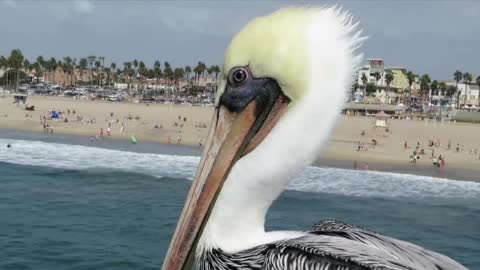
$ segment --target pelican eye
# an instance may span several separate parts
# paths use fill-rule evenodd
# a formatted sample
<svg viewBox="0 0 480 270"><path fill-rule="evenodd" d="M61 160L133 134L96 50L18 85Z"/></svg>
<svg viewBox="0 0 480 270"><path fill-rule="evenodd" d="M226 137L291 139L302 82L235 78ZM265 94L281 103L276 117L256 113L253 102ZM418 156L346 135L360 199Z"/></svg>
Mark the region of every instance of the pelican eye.
<svg viewBox="0 0 480 270"><path fill-rule="evenodd" d="M247 69L242 67L238 67L240 68L235 68L230 71L228 78L229 83L233 86L239 86L243 84L248 78L249 77L249 73Z"/></svg>

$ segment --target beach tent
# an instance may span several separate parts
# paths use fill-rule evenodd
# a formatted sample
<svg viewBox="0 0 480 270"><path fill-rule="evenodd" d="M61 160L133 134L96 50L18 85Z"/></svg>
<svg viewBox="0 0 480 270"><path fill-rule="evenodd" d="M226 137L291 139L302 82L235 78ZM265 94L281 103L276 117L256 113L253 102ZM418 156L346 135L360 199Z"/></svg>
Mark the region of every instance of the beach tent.
<svg viewBox="0 0 480 270"><path fill-rule="evenodd" d="M56 111L52 111L51 116L52 119L59 119L59 116L57 112Z"/></svg>

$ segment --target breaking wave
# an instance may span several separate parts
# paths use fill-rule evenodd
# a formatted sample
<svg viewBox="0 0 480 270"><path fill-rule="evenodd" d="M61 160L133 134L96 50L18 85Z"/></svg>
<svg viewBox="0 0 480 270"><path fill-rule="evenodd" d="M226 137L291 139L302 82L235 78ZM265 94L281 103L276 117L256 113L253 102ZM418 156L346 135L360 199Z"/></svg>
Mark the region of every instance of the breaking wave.
<svg viewBox="0 0 480 270"><path fill-rule="evenodd" d="M196 156L188 156L141 153L123 151L84 146L22 140L0 139L1 148L0 153L0 162L5 162L23 165L43 166L55 168L78 170L100 169L110 171L120 171L151 175L157 177L181 178L192 179L200 158ZM344 169L308 167L302 175L297 178L289 185L288 189L298 191L332 193L352 196L371 197L443 197L466 198L480 198L480 183L414 175L371 171L357 171ZM2 147L10 143L14 146L9 149Z"/></svg>

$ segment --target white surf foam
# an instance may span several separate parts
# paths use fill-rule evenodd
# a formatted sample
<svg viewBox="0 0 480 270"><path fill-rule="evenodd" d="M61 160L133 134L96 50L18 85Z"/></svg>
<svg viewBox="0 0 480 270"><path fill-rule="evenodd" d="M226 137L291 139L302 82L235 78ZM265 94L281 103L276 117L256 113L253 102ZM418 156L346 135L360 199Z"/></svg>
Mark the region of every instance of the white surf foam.
<svg viewBox="0 0 480 270"><path fill-rule="evenodd" d="M200 158L196 156L182 156L128 152L101 148L33 141L0 139L0 161L16 164L44 166L56 168L73 169L81 170L98 168L118 171L133 172L151 175L157 177L185 178L192 179ZM342 169L309 167L304 173L290 184L287 189L308 192L320 192L367 197L445 197L466 198L480 198L480 183L453 180L404 174L368 171L358 171ZM8 149L4 146L11 142L14 148Z"/></svg>

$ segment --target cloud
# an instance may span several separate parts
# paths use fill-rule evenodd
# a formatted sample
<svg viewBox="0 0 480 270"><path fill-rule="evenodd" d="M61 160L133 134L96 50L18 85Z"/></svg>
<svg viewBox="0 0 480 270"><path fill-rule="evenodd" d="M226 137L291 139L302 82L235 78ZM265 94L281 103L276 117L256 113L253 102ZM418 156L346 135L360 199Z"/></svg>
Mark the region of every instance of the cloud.
<svg viewBox="0 0 480 270"><path fill-rule="evenodd" d="M75 11L82 14L92 14L94 11L94 3L88 0L76 0L73 2L73 6L74 10Z"/></svg>

